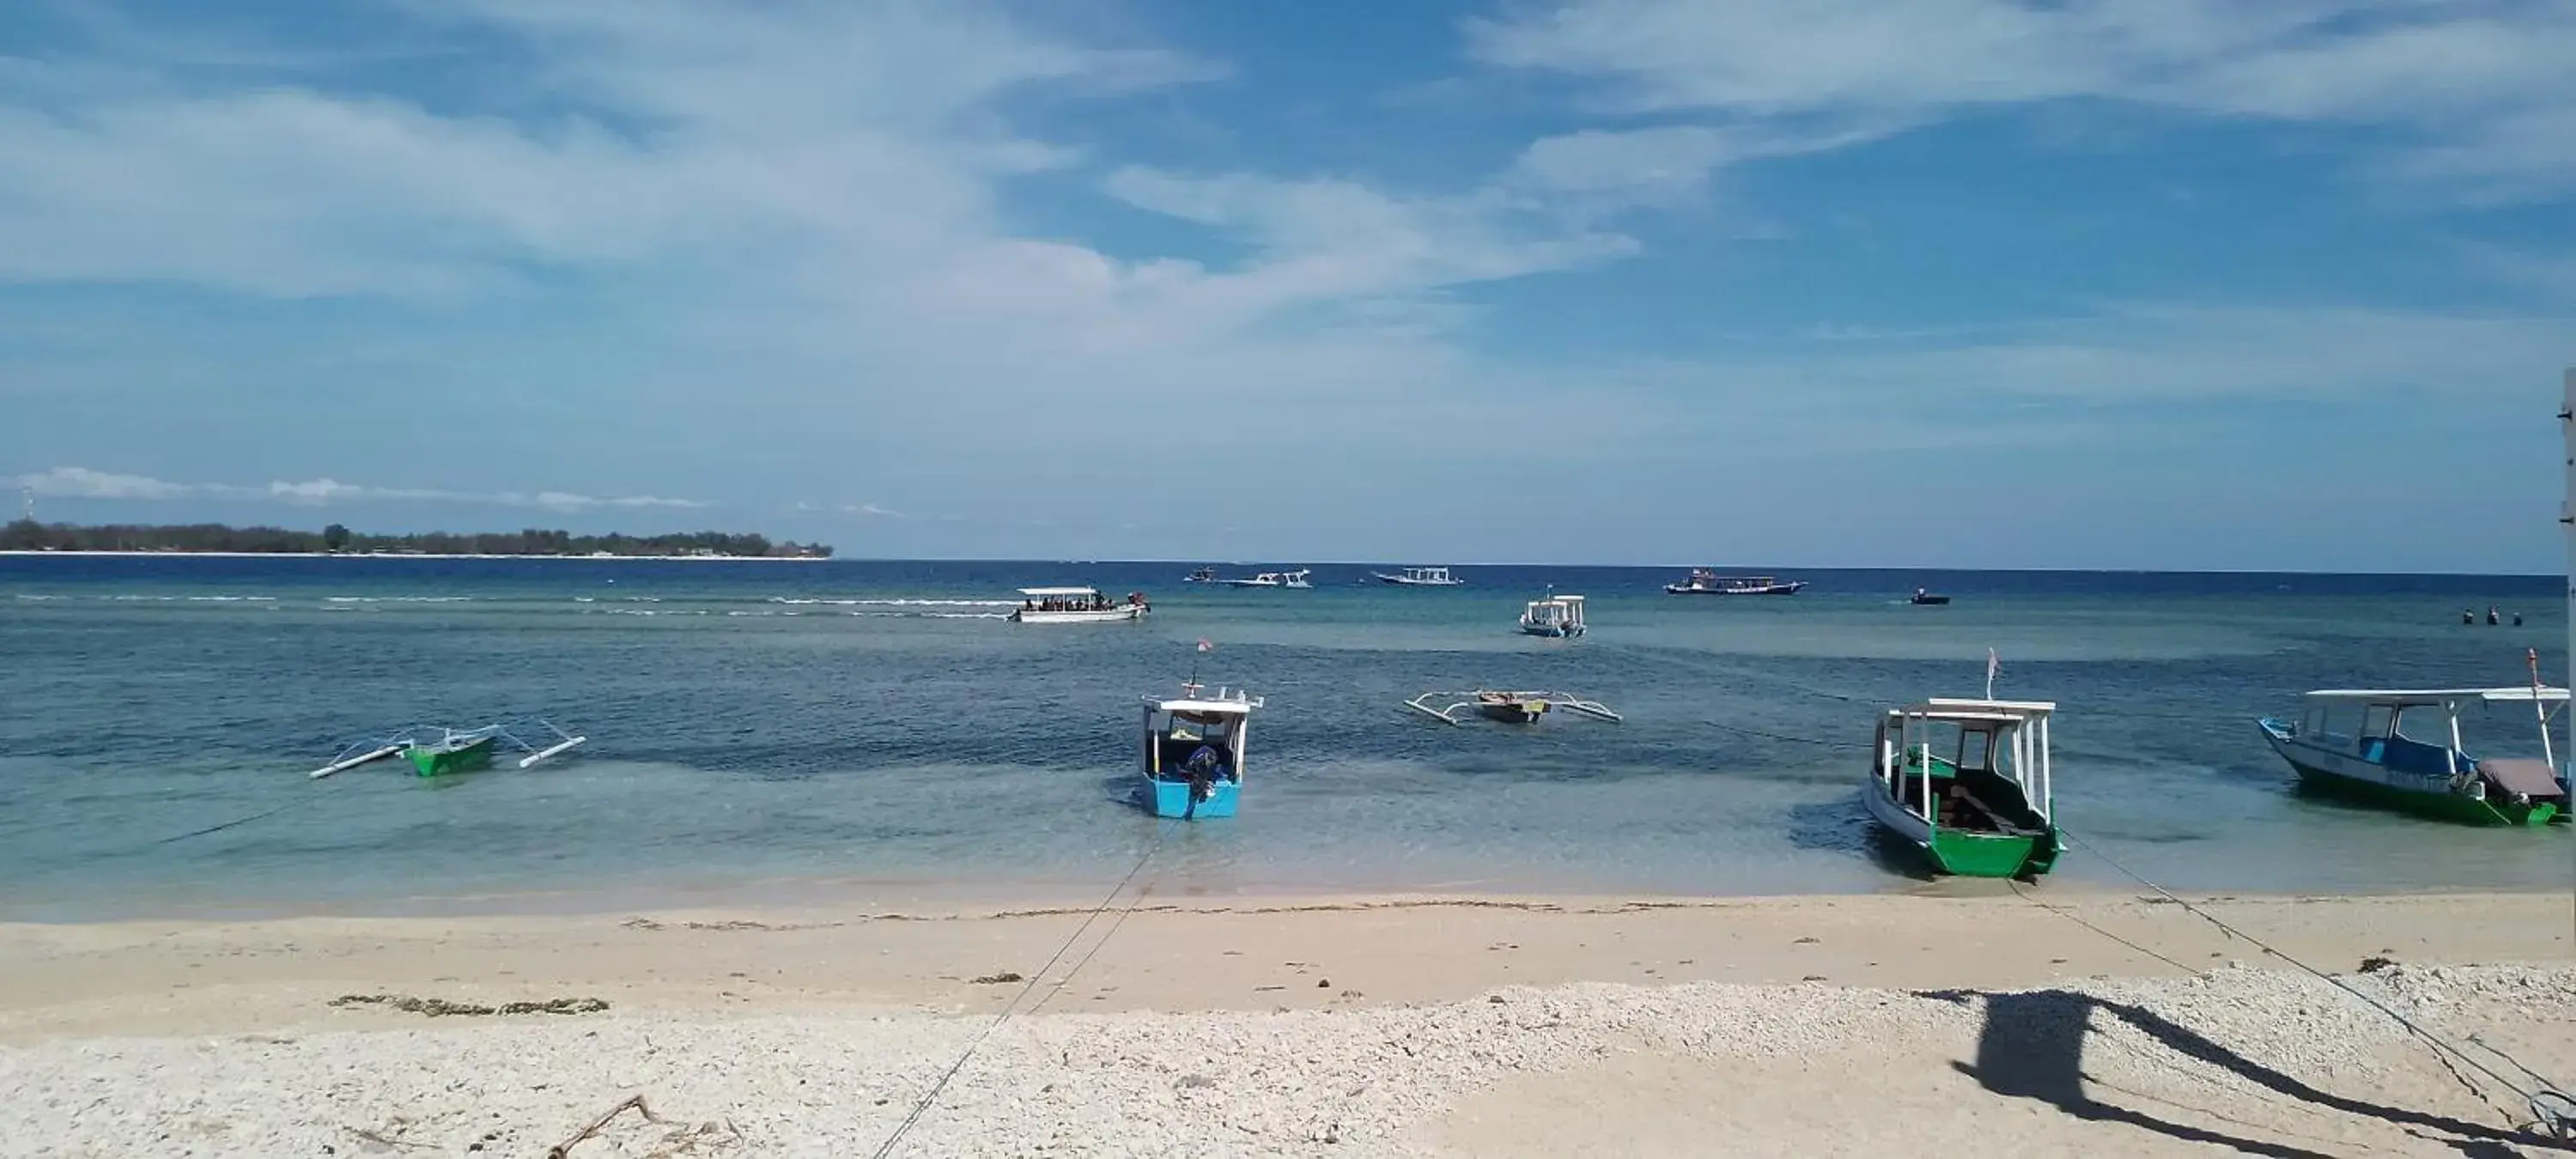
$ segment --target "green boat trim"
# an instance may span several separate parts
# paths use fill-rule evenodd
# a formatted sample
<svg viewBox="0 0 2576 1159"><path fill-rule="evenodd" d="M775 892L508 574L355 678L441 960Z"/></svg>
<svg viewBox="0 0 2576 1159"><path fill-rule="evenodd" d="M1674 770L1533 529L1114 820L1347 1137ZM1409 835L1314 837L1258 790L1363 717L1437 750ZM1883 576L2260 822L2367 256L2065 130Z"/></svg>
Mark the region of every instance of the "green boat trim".
<svg viewBox="0 0 2576 1159"><path fill-rule="evenodd" d="M418 776L429 777L479 770L491 766L496 738L492 733L478 736L459 734L434 743L411 745L403 751Z"/></svg>
<svg viewBox="0 0 2576 1159"><path fill-rule="evenodd" d="M387 735L353 742L322 766L305 774L312 779L324 778L395 756L403 756L418 776L431 777L489 768L502 746L520 755L515 767L525 770L587 744L587 737L570 733L542 717L529 717L463 729L434 725L415 725Z"/></svg>
<svg viewBox="0 0 2576 1159"><path fill-rule="evenodd" d="M1916 848L1934 872L1958 876L2034 879L2049 872L2063 848L2062 836L2045 811L2050 792L2046 721L2053 704L1938 700L1886 714L1876 745L1880 756L1865 789L1866 804L1879 825ZM1935 754L1931 739L1947 740L1957 759Z"/></svg>
<svg viewBox="0 0 2576 1159"><path fill-rule="evenodd" d="M2302 791L2435 820L2484 827L2537 827L2568 822L2569 793L2548 730L2553 719L2568 701L2568 691L2535 684L2530 686L2482 689L2388 690L2331 690L2306 693L2301 714L2294 720L2267 718L2255 722L2268 745L2292 768ZM2502 706L2517 712L2529 705L2538 730L2539 759L2503 757L2467 751L2460 723L2465 712Z"/></svg>
<svg viewBox="0 0 2576 1159"><path fill-rule="evenodd" d="M2302 790L2360 805L2392 810L2436 820L2486 827L2536 827L2570 820L2556 801L2493 801L2465 793L2447 792L2430 793L2404 789L2378 782L2340 775L2285 756Z"/></svg>

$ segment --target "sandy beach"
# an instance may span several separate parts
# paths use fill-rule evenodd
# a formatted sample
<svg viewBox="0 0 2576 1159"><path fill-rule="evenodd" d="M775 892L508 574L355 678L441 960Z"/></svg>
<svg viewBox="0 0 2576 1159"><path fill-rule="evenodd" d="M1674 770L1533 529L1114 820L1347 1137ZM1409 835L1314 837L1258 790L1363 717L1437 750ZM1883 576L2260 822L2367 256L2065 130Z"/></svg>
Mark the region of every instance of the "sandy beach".
<svg viewBox="0 0 2576 1159"><path fill-rule="evenodd" d="M895 909L848 906L548 915L130 922L0 927L0 1154L543 1154L631 1095L645 1100L572 1148L571 1155L872 1154L975 1038L992 1032L903 1138L898 1154L1842 1154L1970 1145L1996 1153L2540 1155L2514 1064L2480 1054L2508 1083L2438 1056L2388 1017L2161 899L2042 890L2023 895L1691 899L1465 898L1161 899L1092 917L1090 907ZM2206 898L2208 911L2463 1043L2471 1033L2543 1076L2576 1077L2576 977L2566 896Z"/></svg>

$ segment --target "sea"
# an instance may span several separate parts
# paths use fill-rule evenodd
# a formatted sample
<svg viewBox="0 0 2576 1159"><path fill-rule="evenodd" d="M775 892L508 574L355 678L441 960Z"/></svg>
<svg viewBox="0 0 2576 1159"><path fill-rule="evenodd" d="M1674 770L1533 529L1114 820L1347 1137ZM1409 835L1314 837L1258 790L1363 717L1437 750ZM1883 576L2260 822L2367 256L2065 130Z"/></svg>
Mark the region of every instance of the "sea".
<svg viewBox="0 0 2576 1159"><path fill-rule="evenodd" d="M1461 566L1461 588L1397 588L1369 581L1370 567L1315 565L1312 590L1241 590L1180 583L1200 563L0 556L0 920L499 910L865 898L1098 898L1133 868L1158 897L1433 892L1508 894L1749 895L1945 890L1875 835L1857 796L1878 712L1921 697L1980 695L1993 651L1998 697L2055 701L2057 810L2077 844L2042 887L2325 892L2567 888L2576 873L2576 833L2458 828L2302 796L2252 723L2323 687L2486 686L2565 680L2567 627L2558 577L1774 570L1812 585L1794 598L1670 597L1671 568ZM1159 823L1131 801L1142 703L1193 680L1257 693L1240 816ZM546 764L423 780L390 760L317 781L306 776L349 744L421 723L462 727L533 716L588 741ZM1483 688L1559 690L1607 704L1621 723L1553 713L1532 727L1442 724L1403 707L1418 693ZM1022 626L1007 620L1020 586L1147 592L1153 613L1142 623ZM1588 596L1590 634L1554 641L1515 632L1523 605L1552 591ZM2539 748L2528 706L2481 724L2517 755ZM1227 575L1301 565L1268 560L1216 566ZM1909 604L1917 586L1954 596L1945 608Z"/></svg>

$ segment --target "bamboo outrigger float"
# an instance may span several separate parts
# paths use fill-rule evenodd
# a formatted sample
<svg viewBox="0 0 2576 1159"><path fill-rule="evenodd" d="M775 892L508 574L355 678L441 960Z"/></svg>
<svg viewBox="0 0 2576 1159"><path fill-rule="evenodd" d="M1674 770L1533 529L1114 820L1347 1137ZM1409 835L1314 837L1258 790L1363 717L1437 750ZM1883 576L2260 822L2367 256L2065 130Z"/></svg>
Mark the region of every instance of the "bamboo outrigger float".
<svg viewBox="0 0 2576 1159"><path fill-rule="evenodd" d="M1553 707L1604 720L1620 723L1624 718L1600 703L1561 692L1476 690L1471 692L1429 691L1405 702L1407 708L1453 725L1464 725L1470 715L1505 723L1532 724Z"/></svg>
<svg viewBox="0 0 2576 1159"><path fill-rule="evenodd" d="M395 755L404 756L417 776L432 777L489 768L500 748L523 753L515 767L526 769L584 744L588 738L566 732L549 721L534 717L461 730L440 726L413 726L379 738L360 741L349 745L324 766L308 773L309 778L320 779ZM538 738L533 743L518 734L523 731Z"/></svg>
<svg viewBox="0 0 2576 1159"><path fill-rule="evenodd" d="M2049 725L2054 703L1936 698L1885 713L1877 729L1875 765L1863 794L1868 811L1885 830L1918 849L1934 871L1962 876L2034 878L2049 871L2062 846L2054 821Z"/></svg>

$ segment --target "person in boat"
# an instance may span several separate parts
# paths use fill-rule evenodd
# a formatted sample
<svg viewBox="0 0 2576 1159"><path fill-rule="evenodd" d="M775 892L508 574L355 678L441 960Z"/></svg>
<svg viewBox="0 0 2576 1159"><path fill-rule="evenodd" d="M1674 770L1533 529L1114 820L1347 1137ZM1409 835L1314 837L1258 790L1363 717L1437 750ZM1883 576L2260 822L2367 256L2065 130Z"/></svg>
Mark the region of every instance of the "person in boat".
<svg viewBox="0 0 2576 1159"><path fill-rule="evenodd" d="M2465 625L2474 625L2475 621L2474 609L2464 609L2462 613L2462 623Z"/></svg>
<svg viewBox="0 0 2576 1159"><path fill-rule="evenodd" d="M2500 623L2500 619L2498 609L2491 605L2487 612L2486 621L2489 626L2496 626Z"/></svg>
<svg viewBox="0 0 2576 1159"><path fill-rule="evenodd" d="M1192 799L1205 800L1211 795L1221 767L1222 758L1213 745L1202 744L1194 750L1184 763L1183 770L1190 785Z"/></svg>

